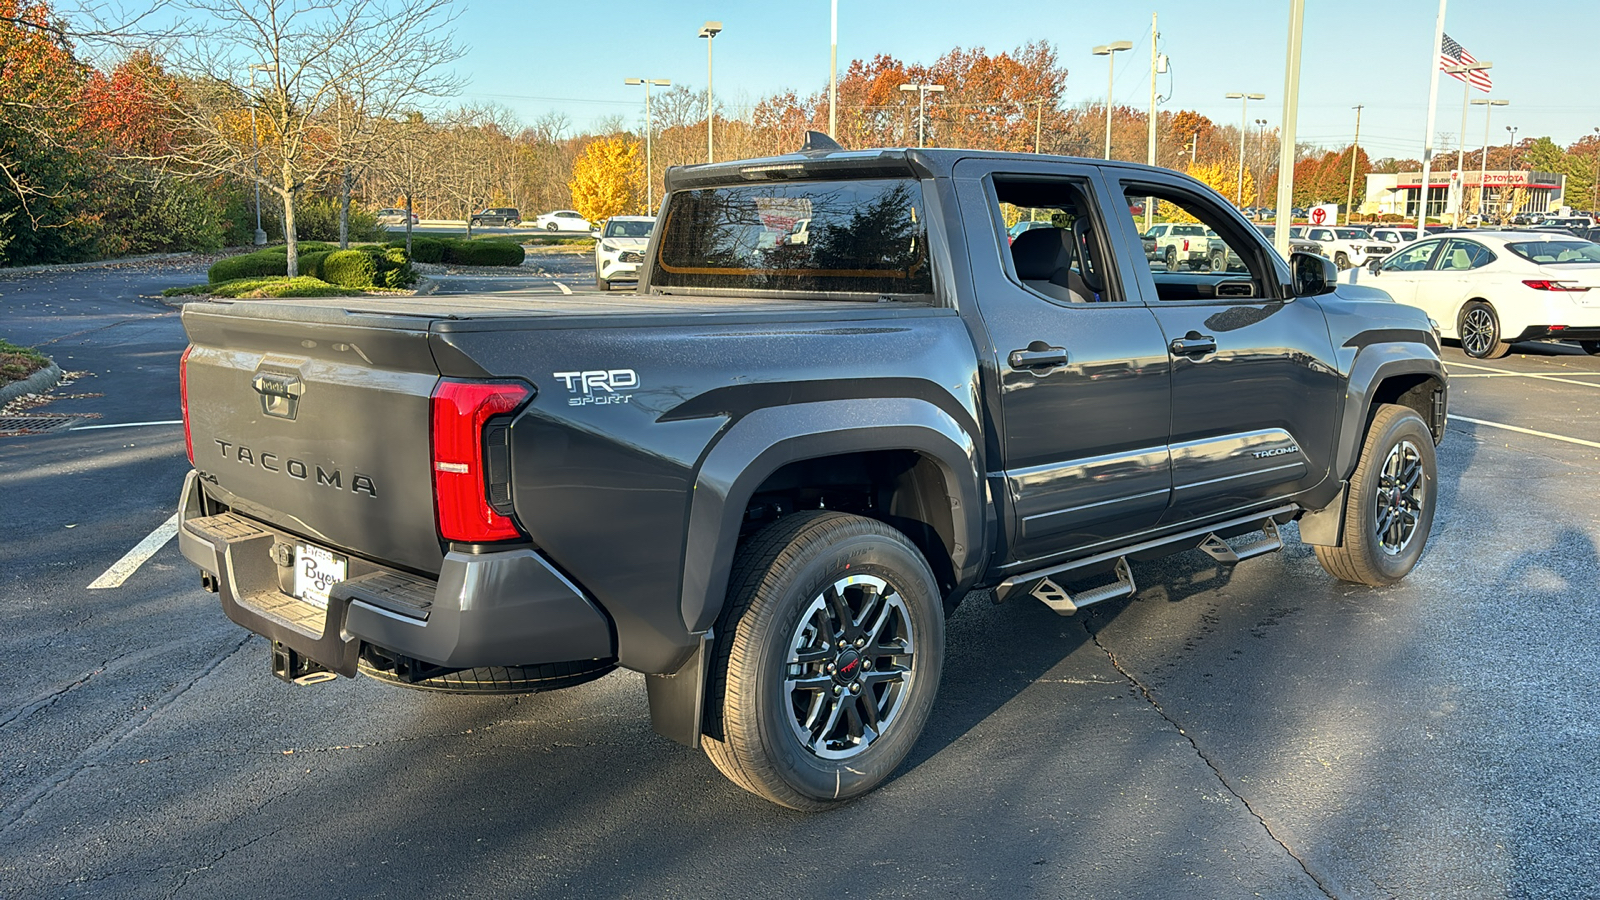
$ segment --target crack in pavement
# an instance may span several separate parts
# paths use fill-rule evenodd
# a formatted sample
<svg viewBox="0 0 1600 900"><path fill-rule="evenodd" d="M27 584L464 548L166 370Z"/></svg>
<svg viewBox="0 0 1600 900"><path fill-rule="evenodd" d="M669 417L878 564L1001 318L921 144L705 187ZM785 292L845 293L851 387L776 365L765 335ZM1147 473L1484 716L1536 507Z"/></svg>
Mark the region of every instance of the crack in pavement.
<svg viewBox="0 0 1600 900"><path fill-rule="evenodd" d="M71 764L61 769L0 810L0 837L4 835L21 822L28 812L50 795L67 784L78 775L97 764L119 743L138 732L175 703L178 699L245 646L253 635L247 634L232 647L216 656L198 672L169 691L139 715L128 720L123 727L103 737L88 748Z"/></svg>
<svg viewBox="0 0 1600 900"><path fill-rule="evenodd" d="M162 655L177 647L188 643L195 637L191 635L185 638L111 658L65 684L42 692L4 716L0 718L0 730L29 717L35 713L52 706L68 694L97 677L119 671L158 655ZM76 623L66 631L76 627Z"/></svg>
<svg viewBox="0 0 1600 900"><path fill-rule="evenodd" d="M1115 670L1123 676L1142 696L1151 707L1184 738L1229 794L1239 801L1264 830L1268 837L1296 862L1303 871L1329 900L1338 900L1337 895L1300 855L1284 841L1244 794L1231 783L1211 754L1201 747L1182 725L1164 710L1149 688L1130 671L1124 667L1111 649L1100 641L1097 632L1090 628L1086 617L1081 623L1088 638L1105 654Z"/></svg>
<svg viewBox="0 0 1600 900"><path fill-rule="evenodd" d="M225 847L208 862L203 865L184 871L179 880L172 888L163 895L163 900L171 900L187 885L189 878L193 875L210 869L231 853L245 849L260 841L277 835L289 829L292 825L284 825L249 840L244 843L234 847ZM262 808L285 795L281 794L263 804Z"/></svg>

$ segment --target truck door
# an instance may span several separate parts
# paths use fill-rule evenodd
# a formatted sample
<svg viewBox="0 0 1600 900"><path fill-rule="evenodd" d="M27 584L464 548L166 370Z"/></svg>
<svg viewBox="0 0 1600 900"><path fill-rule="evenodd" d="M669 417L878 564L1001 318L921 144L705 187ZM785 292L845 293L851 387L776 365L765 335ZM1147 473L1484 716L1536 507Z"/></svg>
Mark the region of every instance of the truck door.
<svg viewBox="0 0 1600 900"><path fill-rule="evenodd" d="M1167 506L1170 484L1167 444L1170 363L1160 327L1138 293L1125 285L1130 260L1125 246L1112 247L1096 171L1088 166L966 159L954 169L978 311L973 331L978 336L987 407L992 412L989 487L1001 504L1011 545L1005 557L1012 571L1024 570L1116 537L1153 526ZM1005 239L1008 220L1021 216L1052 223L1020 233L1009 248Z"/></svg>
<svg viewBox="0 0 1600 900"><path fill-rule="evenodd" d="M1321 482L1330 470L1341 385L1323 310L1314 299L1292 297L1287 287L1288 269L1258 232L1214 194L1176 177L1130 172L1113 183L1119 197L1157 196L1163 215L1208 226L1227 247L1228 266L1222 271L1187 272L1139 271L1136 280L1160 324L1172 364L1171 446L1173 475L1171 506L1162 520L1163 526L1244 513L1282 500ZM1135 224L1125 215L1119 224L1131 235Z"/></svg>

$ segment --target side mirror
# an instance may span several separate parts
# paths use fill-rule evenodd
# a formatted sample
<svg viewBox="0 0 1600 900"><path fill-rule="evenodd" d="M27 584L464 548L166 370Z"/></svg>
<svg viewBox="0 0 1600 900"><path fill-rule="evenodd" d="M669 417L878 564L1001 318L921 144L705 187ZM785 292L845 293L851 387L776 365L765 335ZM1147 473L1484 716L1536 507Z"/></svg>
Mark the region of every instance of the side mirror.
<svg viewBox="0 0 1600 900"><path fill-rule="evenodd" d="M1372 275L1377 276L1380 272L1380 268L1384 258L1373 258L1366 263L1366 267Z"/></svg>
<svg viewBox="0 0 1600 900"><path fill-rule="evenodd" d="M599 239L601 236L601 231L599 228L591 229L590 235L592 238Z"/></svg>
<svg viewBox="0 0 1600 900"><path fill-rule="evenodd" d="M1291 253L1290 264L1293 280L1293 294L1298 297L1312 297L1332 292L1335 288L1339 269L1332 261L1324 257L1302 252Z"/></svg>

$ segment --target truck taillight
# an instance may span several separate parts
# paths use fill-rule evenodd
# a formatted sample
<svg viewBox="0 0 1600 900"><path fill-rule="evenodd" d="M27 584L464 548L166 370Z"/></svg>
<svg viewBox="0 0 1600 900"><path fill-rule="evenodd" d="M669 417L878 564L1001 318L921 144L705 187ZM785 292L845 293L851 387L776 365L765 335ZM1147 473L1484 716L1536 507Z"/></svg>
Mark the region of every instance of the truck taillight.
<svg viewBox="0 0 1600 900"><path fill-rule="evenodd" d="M513 413L534 394L528 384L512 381L473 381L442 379L431 399L432 475L439 533L446 540L476 543L516 539L523 535L509 515L509 459L504 424L491 424L491 420Z"/></svg>
<svg viewBox="0 0 1600 900"><path fill-rule="evenodd" d="M194 464L194 455L188 401L187 378L187 363L194 346L190 345L184 351L180 359L180 392L182 415L187 456L192 468Z"/></svg>

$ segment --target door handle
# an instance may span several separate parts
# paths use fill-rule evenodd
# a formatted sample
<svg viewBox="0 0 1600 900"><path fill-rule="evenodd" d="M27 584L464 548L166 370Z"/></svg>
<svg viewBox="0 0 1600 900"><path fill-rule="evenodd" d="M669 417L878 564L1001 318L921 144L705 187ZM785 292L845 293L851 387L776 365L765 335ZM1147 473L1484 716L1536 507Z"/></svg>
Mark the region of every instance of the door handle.
<svg viewBox="0 0 1600 900"><path fill-rule="evenodd" d="M1200 334L1196 331L1191 331L1182 338L1172 340L1169 346L1172 353L1178 356L1196 357L1217 352L1217 344L1214 336Z"/></svg>
<svg viewBox="0 0 1600 900"><path fill-rule="evenodd" d="M1012 369L1020 370L1024 369L1031 370L1046 369L1066 365L1068 361L1067 351L1060 347L1049 347L1040 342L1033 342L1028 349L1012 350L1008 356L1008 363Z"/></svg>

